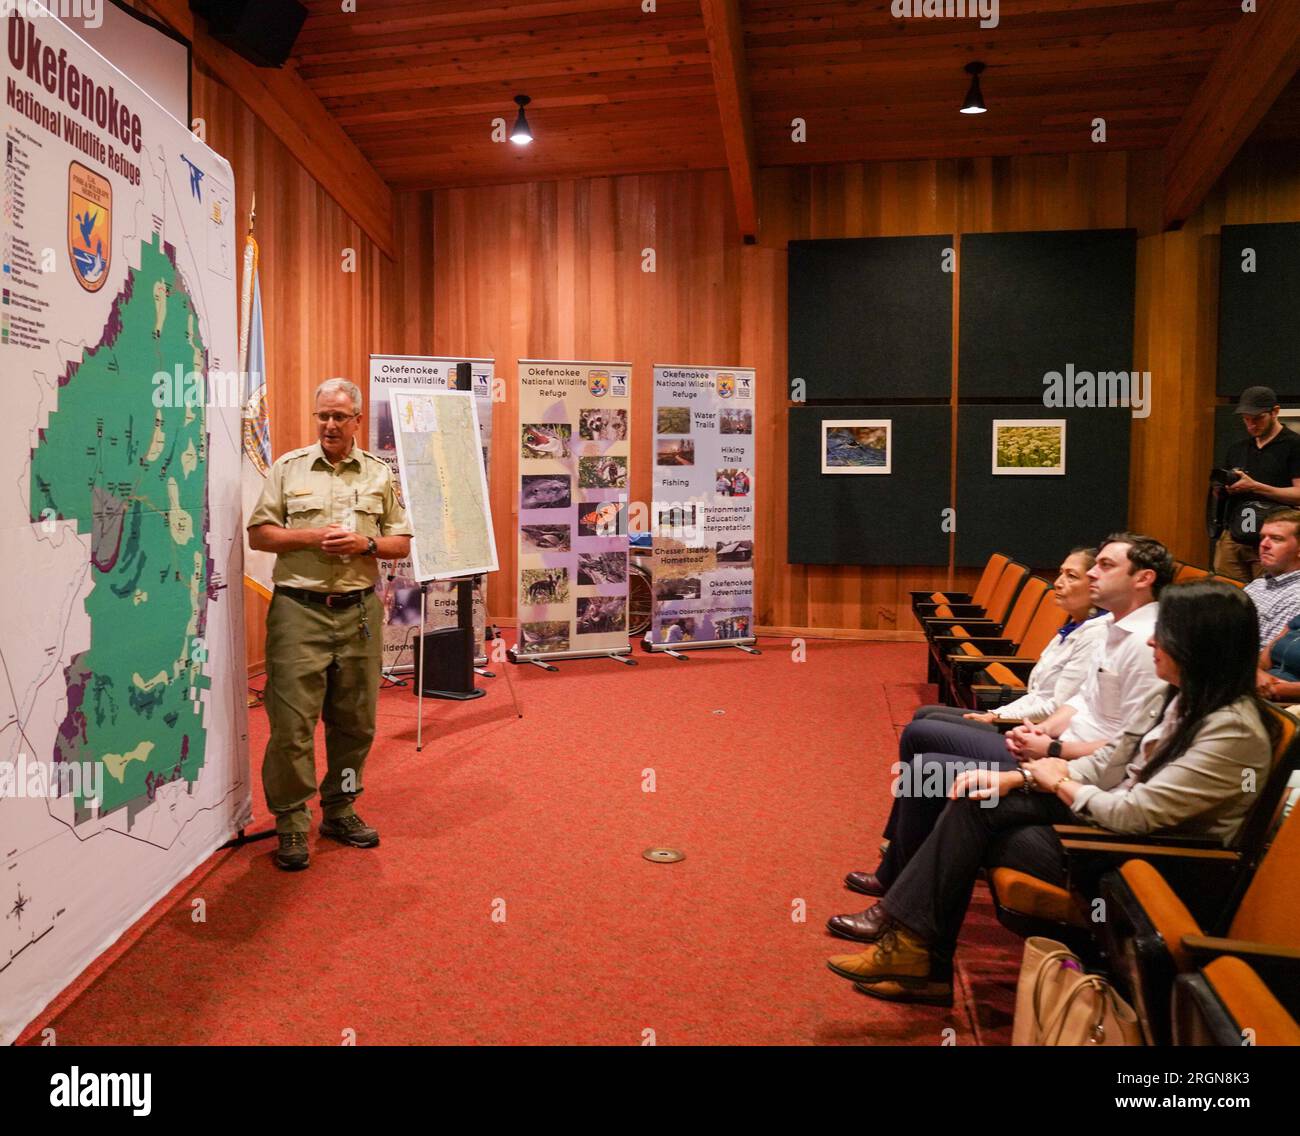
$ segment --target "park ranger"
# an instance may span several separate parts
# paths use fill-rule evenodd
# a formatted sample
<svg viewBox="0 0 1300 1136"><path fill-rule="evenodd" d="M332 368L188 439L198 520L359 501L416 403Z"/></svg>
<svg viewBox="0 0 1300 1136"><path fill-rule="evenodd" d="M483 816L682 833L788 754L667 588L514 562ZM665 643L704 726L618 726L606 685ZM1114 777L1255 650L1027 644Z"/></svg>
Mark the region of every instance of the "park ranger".
<svg viewBox="0 0 1300 1136"><path fill-rule="evenodd" d="M272 465L264 490L247 524L250 548L275 553L274 593L267 619L265 700L271 732L263 764L263 788L280 837L275 862L287 871L308 867L309 802L317 791L314 746L316 720L324 719L327 772L320 786L323 835L356 847L376 847L380 834L357 816L352 803L362 790L363 767L373 739L382 659L383 608L374 591L378 578L378 559L400 559L409 555L411 529L387 463L354 445L362 411L361 390L347 379L330 378L318 386L314 405L319 442L284 454Z"/></svg>

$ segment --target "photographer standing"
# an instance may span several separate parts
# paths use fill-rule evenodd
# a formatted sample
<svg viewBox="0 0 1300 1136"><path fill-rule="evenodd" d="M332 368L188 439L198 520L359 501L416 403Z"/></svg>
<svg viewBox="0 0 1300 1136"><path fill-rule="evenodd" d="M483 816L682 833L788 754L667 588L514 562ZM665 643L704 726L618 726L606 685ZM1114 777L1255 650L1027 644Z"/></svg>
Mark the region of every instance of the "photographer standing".
<svg viewBox="0 0 1300 1136"><path fill-rule="evenodd" d="M1216 470L1211 474L1221 530L1217 538L1214 557L1215 573L1247 584L1260 574L1258 545L1264 514L1280 505L1300 506L1300 435L1279 423L1280 406L1275 392L1269 387L1256 386L1245 389L1235 411L1242 419L1248 436L1228 448L1224 469Z"/></svg>

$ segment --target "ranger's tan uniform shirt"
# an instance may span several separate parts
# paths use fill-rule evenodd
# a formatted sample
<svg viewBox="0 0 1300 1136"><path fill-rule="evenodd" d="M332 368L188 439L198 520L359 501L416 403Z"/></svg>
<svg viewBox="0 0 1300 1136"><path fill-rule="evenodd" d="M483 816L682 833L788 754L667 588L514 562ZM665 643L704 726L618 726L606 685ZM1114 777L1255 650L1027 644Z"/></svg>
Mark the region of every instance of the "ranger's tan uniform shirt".
<svg viewBox="0 0 1300 1136"><path fill-rule="evenodd" d="M246 527L270 524L290 529L324 528L334 523L351 528L364 537L413 535L404 506L398 501L391 470L383 460L354 445L350 454L336 465L329 463L319 442L287 453L273 463L262 493ZM378 580L378 558L359 553L345 558L329 555L315 548L277 554L273 577L274 584L323 592L347 592L374 586Z"/></svg>

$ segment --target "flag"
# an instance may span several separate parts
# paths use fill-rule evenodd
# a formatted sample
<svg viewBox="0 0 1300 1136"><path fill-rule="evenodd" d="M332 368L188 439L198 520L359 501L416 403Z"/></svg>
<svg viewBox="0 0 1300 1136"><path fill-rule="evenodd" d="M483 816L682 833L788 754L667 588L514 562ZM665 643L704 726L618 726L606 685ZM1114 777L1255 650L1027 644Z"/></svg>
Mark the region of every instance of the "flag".
<svg viewBox="0 0 1300 1136"><path fill-rule="evenodd" d="M255 238L250 231L244 249L240 317L240 354L243 377L243 423L242 499L245 519L250 516L260 496L272 462L265 365L265 350L258 270L259 249ZM273 554L249 549L245 529L244 572L246 585L269 599L273 590L272 574L275 558Z"/></svg>

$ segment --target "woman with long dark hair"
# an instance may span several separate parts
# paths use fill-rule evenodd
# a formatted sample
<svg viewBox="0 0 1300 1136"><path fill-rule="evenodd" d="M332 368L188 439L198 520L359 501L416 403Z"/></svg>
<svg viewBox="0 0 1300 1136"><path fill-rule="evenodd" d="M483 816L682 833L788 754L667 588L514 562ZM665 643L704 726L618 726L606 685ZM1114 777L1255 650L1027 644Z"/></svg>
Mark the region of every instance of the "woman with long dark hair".
<svg viewBox="0 0 1300 1136"><path fill-rule="evenodd" d="M1014 868L1058 886L1066 885L1065 855L1051 825L1088 820L1116 833L1180 832L1231 842L1255 799L1247 789L1246 770L1261 784L1269 769L1274 727L1254 689L1259 627L1254 605L1242 590L1222 583L1194 583L1166 588L1161 594L1156 630L1151 640L1157 673L1165 683L1126 725L1123 737L1088 756L1071 760L1044 757L1005 771L982 769L961 774L938 824L880 901L875 942L863 952L829 959L832 971L855 982L861 992L895 1001L950 1002L952 955L978 872L986 864Z"/></svg>

